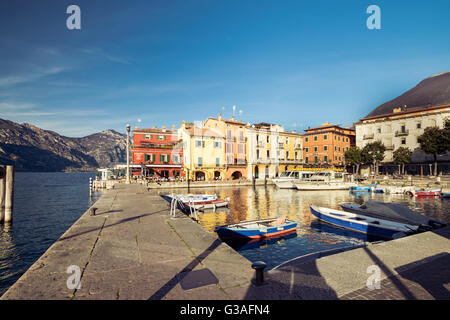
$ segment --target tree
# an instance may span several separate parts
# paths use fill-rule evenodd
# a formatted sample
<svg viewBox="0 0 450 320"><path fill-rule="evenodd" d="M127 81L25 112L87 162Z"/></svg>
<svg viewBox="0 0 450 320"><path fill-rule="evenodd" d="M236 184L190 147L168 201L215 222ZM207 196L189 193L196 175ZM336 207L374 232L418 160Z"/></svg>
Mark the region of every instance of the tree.
<svg viewBox="0 0 450 320"><path fill-rule="evenodd" d="M424 153L428 154L433 155L434 165L434 175L437 176L437 159L438 155L445 154L448 150L448 120L444 129L440 129L439 127L429 127L425 129L423 134L418 138L420 142L420 148Z"/></svg>
<svg viewBox="0 0 450 320"><path fill-rule="evenodd" d="M386 150L386 148L382 142L380 141L376 141L366 145L362 150L363 159L367 163L373 163L375 168L375 174L378 175L379 169L379 163L384 160L384 154Z"/></svg>
<svg viewBox="0 0 450 320"><path fill-rule="evenodd" d="M355 146L351 146L344 154L345 162L349 164L357 166L356 167L356 173L359 174L359 170L360 166L363 162L362 161L362 156L361 149Z"/></svg>
<svg viewBox="0 0 450 320"><path fill-rule="evenodd" d="M394 163L401 165L402 165L402 174L404 174L405 170L405 164L407 164L411 162L412 152L409 148L405 147L400 147L394 151L393 154Z"/></svg>

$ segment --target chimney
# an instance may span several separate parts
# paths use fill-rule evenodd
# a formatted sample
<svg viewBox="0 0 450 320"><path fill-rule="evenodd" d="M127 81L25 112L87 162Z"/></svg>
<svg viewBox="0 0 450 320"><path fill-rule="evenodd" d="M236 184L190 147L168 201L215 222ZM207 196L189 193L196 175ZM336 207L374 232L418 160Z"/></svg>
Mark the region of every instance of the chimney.
<svg viewBox="0 0 450 320"><path fill-rule="evenodd" d="M135 126L134 129L136 132L138 130L138 126Z"/></svg>
<svg viewBox="0 0 450 320"><path fill-rule="evenodd" d="M222 117L220 113L219 112L218 119L220 122L222 119Z"/></svg>
<svg viewBox="0 0 450 320"><path fill-rule="evenodd" d="M171 129L173 131L175 131L175 126L176 125L172 124Z"/></svg>
<svg viewBox="0 0 450 320"><path fill-rule="evenodd" d="M235 118L233 115L231 119L232 120L233 120L234 122Z"/></svg>
<svg viewBox="0 0 450 320"><path fill-rule="evenodd" d="M154 127L153 125L151 129L155 129L155 125Z"/></svg>
<svg viewBox="0 0 450 320"><path fill-rule="evenodd" d="M166 132L166 126L162 126L162 132Z"/></svg>

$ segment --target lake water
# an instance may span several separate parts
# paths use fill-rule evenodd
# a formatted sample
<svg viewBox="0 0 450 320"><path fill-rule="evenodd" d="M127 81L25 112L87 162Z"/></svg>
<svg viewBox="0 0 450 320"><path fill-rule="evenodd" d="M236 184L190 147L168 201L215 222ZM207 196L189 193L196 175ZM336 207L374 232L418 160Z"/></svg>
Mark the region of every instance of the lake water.
<svg viewBox="0 0 450 320"><path fill-rule="evenodd" d="M99 192L94 193L93 199L89 200L89 177L95 178L95 173L29 173L17 172L15 176L14 206L13 223L4 225L0 224L0 296L37 260L100 196Z"/></svg>
<svg viewBox="0 0 450 320"><path fill-rule="evenodd" d="M340 209L339 203L346 202L354 202L361 203L368 200L402 203L412 209L431 218L445 222L450 224L450 199L428 198L412 198L402 195L373 194L369 193L353 194L347 191L301 191L285 189L279 189L275 186L260 187L255 188L249 187L198 189L191 189L191 193L217 194L220 199L230 198L229 209L220 209L216 212L199 213L199 223L209 232L214 233L214 226L229 224L247 220L253 220L284 216L287 218L298 222L296 233L283 237L264 241L252 242L227 242L237 251L251 261L266 261L268 270L286 261L305 254L331 249L353 246L380 240L373 237L368 238L366 235L334 227L320 222L310 213L309 204L331 208ZM170 190L160 191L161 194L180 193L187 193L187 190L174 189Z"/></svg>

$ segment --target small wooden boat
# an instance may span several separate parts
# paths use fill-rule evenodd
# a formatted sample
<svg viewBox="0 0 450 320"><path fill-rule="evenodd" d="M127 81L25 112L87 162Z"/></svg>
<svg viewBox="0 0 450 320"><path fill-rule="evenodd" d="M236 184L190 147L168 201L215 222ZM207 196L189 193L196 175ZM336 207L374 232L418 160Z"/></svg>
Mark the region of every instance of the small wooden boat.
<svg viewBox="0 0 450 320"><path fill-rule="evenodd" d="M391 239L396 237L400 234L405 235L417 232L418 226L386 220L343 211L310 205L310 211L314 216L323 221L334 225L338 227L383 238Z"/></svg>
<svg viewBox="0 0 450 320"><path fill-rule="evenodd" d="M215 200L198 201L194 202L183 202L186 207L191 207L192 209L196 209L202 211L209 209L214 209L228 206L229 201L229 197L224 200L217 199Z"/></svg>
<svg viewBox="0 0 450 320"><path fill-rule="evenodd" d="M414 191L414 195L417 197L423 197L430 196L434 197L435 196L439 196L439 195L442 191L442 189L440 188L438 189L417 189Z"/></svg>
<svg viewBox="0 0 450 320"><path fill-rule="evenodd" d="M283 217L275 218L260 220L246 221L234 224L225 225L216 227L215 231L221 239L260 239L283 235L291 232L296 229L297 223L296 221L289 220Z"/></svg>

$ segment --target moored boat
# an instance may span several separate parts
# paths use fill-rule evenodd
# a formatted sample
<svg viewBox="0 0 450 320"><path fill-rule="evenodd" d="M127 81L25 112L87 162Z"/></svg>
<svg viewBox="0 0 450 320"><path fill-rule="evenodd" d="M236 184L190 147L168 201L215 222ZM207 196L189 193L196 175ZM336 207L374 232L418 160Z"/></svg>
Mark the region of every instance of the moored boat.
<svg viewBox="0 0 450 320"><path fill-rule="evenodd" d="M212 195L204 194L172 194L170 195L162 195L163 198L167 201L171 202L174 198L181 201L186 203L190 202L195 203L199 202L212 201L217 200L217 196L216 194Z"/></svg>
<svg viewBox="0 0 450 320"><path fill-rule="evenodd" d="M220 226L216 226L215 231L221 239L258 239L274 237L289 233L296 229L297 223L298 222L287 219L283 217L273 218L260 220L244 221L239 223Z"/></svg>
<svg viewBox="0 0 450 320"><path fill-rule="evenodd" d="M214 209L228 206L229 201L229 197L224 200L218 199L214 200L210 200L193 202L183 202L186 207L191 207L192 209L196 209L201 211L209 209Z"/></svg>
<svg viewBox="0 0 450 320"><path fill-rule="evenodd" d="M450 198L450 192L445 193L441 192L439 195L440 198Z"/></svg>
<svg viewBox="0 0 450 320"><path fill-rule="evenodd" d="M297 190L306 191L318 191L337 190L346 190L350 187L354 185L354 184L339 182L331 182L327 183L296 183L295 186Z"/></svg>
<svg viewBox="0 0 450 320"><path fill-rule="evenodd" d="M445 223L426 217L415 211L410 209L406 206L398 203L389 203L374 201L368 201L361 205L353 203L341 203L340 206L344 211L352 213L359 214L370 217L383 219L391 221L409 224L418 226L418 231L426 231L442 227L446 225Z"/></svg>
<svg viewBox="0 0 450 320"><path fill-rule="evenodd" d="M423 189L417 189L414 191L414 195L417 197L421 197L432 196L432 197L437 196L442 192L442 189L441 188L437 189L425 189L421 188Z"/></svg>
<svg viewBox="0 0 450 320"><path fill-rule="evenodd" d="M383 238L391 239L395 238L399 235L405 235L417 232L418 226L377 218L362 215L349 212L332 209L310 205L310 211L314 216L323 221L334 225L338 227L372 235Z"/></svg>

